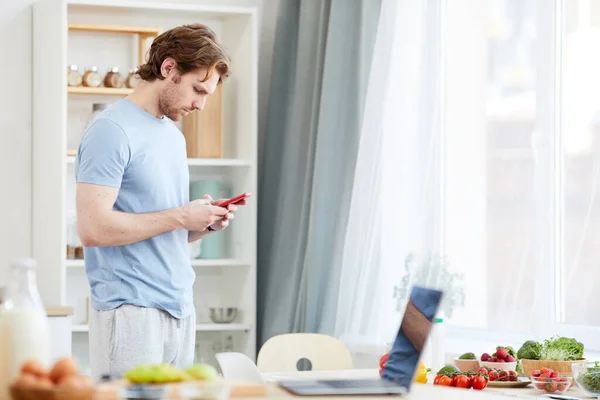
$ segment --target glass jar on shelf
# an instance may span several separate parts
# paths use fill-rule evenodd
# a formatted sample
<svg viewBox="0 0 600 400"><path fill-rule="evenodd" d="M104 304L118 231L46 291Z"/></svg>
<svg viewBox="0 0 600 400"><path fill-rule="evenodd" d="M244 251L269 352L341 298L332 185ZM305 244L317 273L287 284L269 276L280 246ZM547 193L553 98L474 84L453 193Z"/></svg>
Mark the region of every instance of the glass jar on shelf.
<svg viewBox="0 0 600 400"><path fill-rule="evenodd" d="M139 76L136 75L138 70L139 69L135 68L131 70L130 70L128 75L125 80L125 86L128 88L136 88L139 82Z"/></svg>
<svg viewBox="0 0 600 400"><path fill-rule="evenodd" d="M68 86L73 87L77 87L82 85L83 78L81 72L80 74L79 69L77 65L69 65L67 75L67 80Z"/></svg>
<svg viewBox="0 0 600 400"><path fill-rule="evenodd" d="M100 87L102 83L102 78L98 72L98 70L96 66L92 66L91 68L87 69L82 78L82 82L83 86L90 87Z"/></svg>
<svg viewBox="0 0 600 400"><path fill-rule="evenodd" d="M83 250L83 246L78 235L77 228L77 223L76 212L72 210L68 212L67 219L67 242L66 259L84 259Z"/></svg>
<svg viewBox="0 0 600 400"><path fill-rule="evenodd" d="M104 78L104 86L110 88L118 88L122 87L122 84L121 75L118 67L113 67L108 70L108 71Z"/></svg>

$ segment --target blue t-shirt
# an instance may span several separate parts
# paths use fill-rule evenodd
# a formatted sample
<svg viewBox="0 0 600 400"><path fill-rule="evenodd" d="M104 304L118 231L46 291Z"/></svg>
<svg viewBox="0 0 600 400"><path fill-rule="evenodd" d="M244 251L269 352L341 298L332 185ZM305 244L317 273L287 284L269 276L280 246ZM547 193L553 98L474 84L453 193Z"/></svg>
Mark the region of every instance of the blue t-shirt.
<svg viewBox="0 0 600 400"><path fill-rule="evenodd" d="M102 112L84 132L75 162L75 174L77 183L87 183L120 188L113 210L129 213L147 213L181 206L189 201L189 175L184 136L171 120L165 117L161 119L148 113L129 100L121 99ZM86 273L91 287L91 305L98 310L109 310L125 304L162 309L177 318L185 318L193 313L193 284L196 277L190 262L187 229L177 229L139 242L122 246L84 248Z"/></svg>

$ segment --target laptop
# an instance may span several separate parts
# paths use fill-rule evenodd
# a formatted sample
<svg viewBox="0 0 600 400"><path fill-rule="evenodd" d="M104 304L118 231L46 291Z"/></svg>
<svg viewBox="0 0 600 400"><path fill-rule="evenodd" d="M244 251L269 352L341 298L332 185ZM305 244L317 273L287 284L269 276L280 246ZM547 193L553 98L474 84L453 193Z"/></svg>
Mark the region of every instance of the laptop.
<svg viewBox="0 0 600 400"><path fill-rule="evenodd" d="M290 380L277 382L281 387L294 394L307 396L314 395L347 395L408 394L425 344L430 334L432 322L439 308L442 297L442 291L416 286L412 286L410 296L387 362L380 379L360 379L338 380L327 379L307 380Z"/></svg>

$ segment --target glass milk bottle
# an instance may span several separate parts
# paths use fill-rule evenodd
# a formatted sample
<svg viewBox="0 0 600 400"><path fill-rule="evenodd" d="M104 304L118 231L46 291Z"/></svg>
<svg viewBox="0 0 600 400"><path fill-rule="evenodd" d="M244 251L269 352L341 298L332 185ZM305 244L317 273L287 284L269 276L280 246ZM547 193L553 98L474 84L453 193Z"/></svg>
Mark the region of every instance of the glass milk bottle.
<svg viewBox="0 0 600 400"><path fill-rule="evenodd" d="M22 364L27 360L38 360L45 367L49 367L50 357L50 344L49 331L46 312L38 291L36 279L36 261L31 259L21 259L11 263L9 279L6 289L4 301L0 309L0 399L9 399L8 388L11 382L19 375Z"/></svg>

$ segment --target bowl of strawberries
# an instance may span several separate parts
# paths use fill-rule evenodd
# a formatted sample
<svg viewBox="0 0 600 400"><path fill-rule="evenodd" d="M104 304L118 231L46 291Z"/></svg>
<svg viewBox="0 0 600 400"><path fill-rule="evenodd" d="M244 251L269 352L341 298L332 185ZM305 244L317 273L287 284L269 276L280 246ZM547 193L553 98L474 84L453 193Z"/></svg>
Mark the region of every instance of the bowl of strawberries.
<svg viewBox="0 0 600 400"><path fill-rule="evenodd" d="M573 378L569 376L563 376L557 371L547 368L543 368L540 370L535 370L530 378L535 389L544 393L556 393L560 394L565 392L568 390L572 383Z"/></svg>
<svg viewBox="0 0 600 400"><path fill-rule="evenodd" d="M496 370L515 371L517 366L517 360L510 354L508 348L498 347L495 353L491 355L487 353L483 353L479 361L479 366Z"/></svg>

